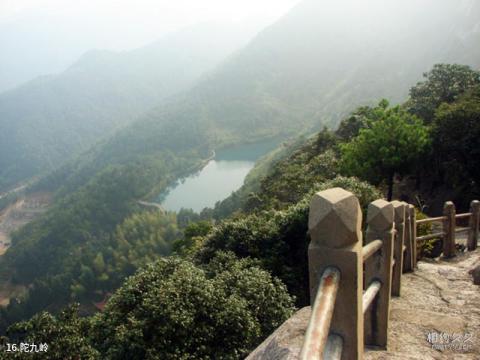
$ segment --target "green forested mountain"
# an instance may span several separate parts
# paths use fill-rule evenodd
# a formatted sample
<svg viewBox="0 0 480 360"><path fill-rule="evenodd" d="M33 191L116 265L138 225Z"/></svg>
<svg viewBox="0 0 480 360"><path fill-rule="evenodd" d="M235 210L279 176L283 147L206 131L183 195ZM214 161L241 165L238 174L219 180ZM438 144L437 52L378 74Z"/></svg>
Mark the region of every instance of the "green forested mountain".
<svg viewBox="0 0 480 360"><path fill-rule="evenodd" d="M474 1L432 0L412 1L370 1L368 7L359 5L354 0L330 1L305 0L284 17L263 31L240 51L218 67L190 90L155 108L144 117L119 133L97 150L93 162L101 164L125 160L125 156L153 154L167 148L178 150L185 147L216 146L233 142L243 142L274 135L284 135L319 130L323 125L336 126L341 118L360 105L377 103L381 98L388 98L393 104L406 100L409 87L436 63L458 63L480 67L480 51L476 45L480 40L479 22L480 4Z"/></svg>
<svg viewBox="0 0 480 360"><path fill-rule="evenodd" d="M203 24L174 33L150 45L130 51L119 52L96 50L87 53L61 74L41 77L0 95L0 191L5 190L8 186L42 172L55 169L71 156L87 149L95 142L127 124L159 102L191 86L204 73L210 70L227 56L247 41L249 33L241 33L238 28L219 25Z"/></svg>
<svg viewBox="0 0 480 360"><path fill-rule="evenodd" d="M29 322L17 324L10 328L9 334L14 338L21 338L49 344L46 359L61 359L80 356L87 359L184 359L188 358L203 359L231 359L244 358L248 352L293 313L293 302L283 283L259 267L257 262L247 259L238 259L230 253L219 253L209 264L199 265L175 257L156 261L134 274L110 299L103 312L89 318L79 318L75 305L65 310L57 317L45 312L37 315ZM23 354L16 352L13 358L23 358ZM2 346L7 339L3 337L0 341Z"/></svg>
<svg viewBox="0 0 480 360"><path fill-rule="evenodd" d="M223 63L190 90L151 110L148 114L120 132L47 180L53 184L64 184L68 192L109 164L139 161L146 156L156 156L167 149L177 151L192 148L200 149L203 154L208 154L208 149L237 142L245 142L276 135L285 136L301 133L310 133L325 126L335 127L343 117L358 106L375 104L383 97L395 104L406 100L410 86L420 80L423 72L430 70L435 63L460 63L480 68L479 32L480 4L472 0L455 1L451 0L393 1L387 2L376 0L368 1L369 7L352 0L344 0L336 2L305 0L284 17L263 31L239 52Z"/></svg>
<svg viewBox="0 0 480 360"><path fill-rule="evenodd" d="M80 296L93 287L102 290L111 281L118 281L118 275L140 267L136 274L126 280L107 302L102 312L86 317L79 317L78 307L71 306L59 314L43 312L10 327L3 341L47 342L52 345L47 356L54 359L81 354L93 359L196 358L243 358L292 313L293 305L302 306L308 304L308 274L307 261L309 203L314 192L333 187L342 187L356 194L364 211L370 202L383 196L380 189L360 179L369 179L384 189L392 169L395 175L395 198L402 198L422 194L422 181L427 180L439 187L468 188L471 194L480 194L477 169L480 161L475 151L480 133L480 73L465 66L439 64L426 74L424 80L411 88L409 100L401 106L392 106L384 99L375 106L362 106L343 119L336 131L325 129L313 136L285 145L268 156L254 170L244 188L219 207L225 219L214 222L184 210L177 215L177 223L186 229L172 244L177 255L144 264L169 251L169 242L176 237L175 215L145 212L128 217L112 234L98 243L92 238L76 251L80 275L73 282L73 295ZM371 139L378 149L363 166L349 166L352 162L364 160L364 138ZM22 310L22 304L18 303L2 312L2 316ZM418 115L420 109L432 109L433 118ZM404 186L410 178L417 178L417 186L410 189ZM413 147L403 138L406 133L414 145L420 139L423 146ZM406 148L411 157L397 158ZM377 169L378 178L371 178L371 169ZM66 280L62 273L52 277ZM32 292L41 287L37 281ZM352 171L357 177L345 177ZM418 172L420 158L422 173ZM63 288L58 280L58 290Z"/></svg>
<svg viewBox="0 0 480 360"><path fill-rule="evenodd" d="M310 133L324 125L334 125L358 105L377 104L384 96L394 103L407 99L409 87L437 62L458 62L478 66L480 61L477 48L479 3L469 1L372 1L373 8L358 7L354 0L326 1L306 0L279 21L263 31L242 50L223 63L191 89L163 103L135 122L48 177L40 186L59 188L53 208L41 219L16 234L12 246L2 260L1 268L23 284L32 285L30 303L36 306L29 309L26 302L12 306L23 317L50 305L53 294L47 290L54 283L67 300L81 292L78 287L84 266L95 267L96 256L80 258L79 253L103 252L104 234L112 234L117 226L134 211L135 200L147 196L153 187L162 188L205 159L212 148L279 135ZM199 261L210 261L217 249L232 250L240 257L249 256L260 258L262 265L285 282L296 295L305 297L304 287L294 287L304 268L288 269L296 260L288 255L302 256L305 243L306 196L313 189L312 182L327 186L338 185L349 186L363 196L363 205L380 194L370 185L337 175L340 171L339 154L323 148L321 144L310 144L313 151L302 149L297 160L269 178L276 180L257 187L257 197L247 203L253 214L242 222L227 224L208 238ZM399 115L406 123L418 121L402 109L384 103L356 116L370 118L370 111L378 112L378 119L383 120ZM41 260L54 245L62 249L54 251L57 258L50 264ZM65 264L69 265L68 281L63 277ZM279 241L273 255L268 246ZM120 242L111 242L114 251ZM106 221L99 221L97 210ZM258 216L255 210L267 210Z"/></svg>
<svg viewBox="0 0 480 360"><path fill-rule="evenodd" d="M286 143L261 159L247 177L243 186L226 199L217 203L214 209L205 209L203 213L212 215L216 219L223 219L236 213L249 212L274 208L283 209L299 200L312 188L312 184L321 184L340 175L354 175L377 186L387 195L391 179L395 197L416 204L433 216L441 211L445 201L452 200L464 211L468 211L471 199L476 199L480 194L479 164L480 159L478 147L480 135L480 72L463 65L438 64L424 75L424 79L411 88L409 99L402 105L391 108L386 100L382 100L377 107L361 106L341 121L335 132L326 128L311 138L300 138L292 144Z"/></svg>
<svg viewBox="0 0 480 360"><path fill-rule="evenodd" d="M93 302L101 300L106 293L112 291L140 265L161 255L169 255L173 241L177 240L176 221L173 215L151 216L136 202L153 188L163 189L175 179L199 164L200 158L194 153L179 157L165 151L163 156L137 163L107 167L73 193L59 197L45 215L12 234L12 247L0 260L0 266L4 281L8 279L18 284L30 284L29 292L19 301L13 299L7 309L1 309L0 328L11 322L31 315L45 308L58 309L73 300L81 301L90 312ZM137 216L131 215L140 212Z"/></svg>

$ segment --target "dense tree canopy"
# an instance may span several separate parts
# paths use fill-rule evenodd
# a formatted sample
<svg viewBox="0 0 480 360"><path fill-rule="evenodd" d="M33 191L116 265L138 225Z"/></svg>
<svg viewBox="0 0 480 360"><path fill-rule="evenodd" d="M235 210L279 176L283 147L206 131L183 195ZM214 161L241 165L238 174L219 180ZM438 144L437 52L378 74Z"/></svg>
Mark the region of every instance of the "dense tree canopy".
<svg viewBox="0 0 480 360"><path fill-rule="evenodd" d="M207 235L211 231L212 227L212 222L208 220L200 220L200 221L189 223L185 228L183 232L183 236L176 240L173 244L173 249L175 253L185 255L189 254L195 251L199 244L199 238Z"/></svg>
<svg viewBox="0 0 480 360"><path fill-rule="evenodd" d="M357 136L362 128L368 127L368 119L370 119L375 115L373 109L368 106L363 106L354 111L352 114L341 121L336 131L336 135L343 141L348 141Z"/></svg>
<svg viewBox="0 0 480 360"><path fill-rule="evenodd" d="M388 108L388 102L381 102L379 106L374 109L374 118L370 120L368 127L360 130L359 135L350 142L342 145L342 167L346 173L358 176L378 185L385 179L388 183L388 199L391 201L394 177L397 173L406 173L414 163L425 150L429 143L429 135L428 128L417 118L400 107Z"/></svg>
<svg viewBox="0 0 480 360"><path fill-rule="evenodd" d="M448 179L458 185L466 178L474 181L469 185L475 187L480 187L480 85L468 91L454 102L450 104L444 104L437 110L434 121L433 132L433 140L437 155L443 163L443 168L448 174Z"/></svg>
<svg viewBox="0 0 480 360"><path fill-rule="evenodd" d="M44 312L29 320L9 328L11 339L35 342L48 342L50 347L47 359L179 359L237 359L243 357L292 314L293 301L283 284L258 267L256 263L248 259L238 260L230 253L220 253L207 264L201 267L177 258L162 259L145 267L129 279L111 298L104 311L91 318L79 318L74 307L56 317Z"/></svg>
<svg viewBox="0 0 480 360"><path fill-rule="evenodd" d="M478 91L480 84L480 72L467 66L452 64L438 64L429 72L425 74L425 80L413 87L410 92L411 98L406 102L406 107L410 112L419 116L431 127L431 138L432 146L422 159L421 166L417 165L413 176L415 180L415 191L430 204L430 211L440 212L441 204L448 199L454 201L459 208L466 211L471 200L478 197L480 193L478 170Z"/></svg>
<svg viewBox="0 0 480 360"><path fill-rule="evenodd" d="M432 70L424 74L425 80L410 89L410 98L407 103L407 107L410 112L422 118L428 123L432 121L437 108L444 102L449 103L455 100L468 89L480 83L480 72L472 70L469 66L454 64L436 64Z"/></svg>
<svg viewBox="0 0 480 360"><path fill-rule="evenodd" d="M29 317L48 306L53 310L59 310L73 299L88 305L103 298L103 294L117 288L126 276L131 275L137 267L153 260L155 256L168 255L172 241L176 239L176 217L144 213L128 218L132 213L141 211L136 201L157 186L168 186L174 168L186 170L199 160L195 157L184 159L166 154L149 162L143 162L122 166L113 166L98 174L72 194L59 198L55 205L40 219L29 224L13 235L12 246L2 259L0 269L12 275L13 282L28 285L28 292L18 301L12 301L8 307L0 309L0 329L5 329L10 323Z"/></svg>
<svg viewBox="0 0 480 360"><path fill-rule="evenodd" d="M362 206L365 210L369 203L381 197L380 193L372 186L355 178L337 177L319 184L310 183L310 187L306 194L297 202L295 201L281 210L270 209L256 212L239 218L224 221L214 228L203 240L204 245L197 254L197 261L204 263L209 261L220 250L232 251L239 257L249 257L259 260L261 265L283 281L287 286L290 293L296 296L299 307L308 304L308 266L306 261L308 241L308 219L309 203L314 192L334 187L342 187L352 192L358 197Z"/></svg>
<svg viewBox="0 0 480 360"><path fill-rule="evenodd" d="M6 342L14 342L18 344L21 342L38 345L43 344L47 344L48 348L45 352L41 352L37 354L29 354L22 352L16 352L6 353L2 348L2 354L0 358L11 359L39 358L47 360L74 360L78 359L95 360L101 358L99 352L90 345L88 338L88 332L90 327L89 320L78 316L78 304L70 306L62 311L59 315L55 316L49 313L45 312L40 313L31 318L29 321L18 323L9 328L8 332L9 338L4 338L2 342L4 346Z"/></svg>
<svg viewBox="0 0 480 360"><path fill-rule="evenodd" d="M272 159L267 172L259 176L254 180L258 185L249 187L254 190L247 195L243 194L246 199L243 203L243 210L250 212L274 208L278 209L285 208L300 201L315 185L333 179L338 173L338 159L336 148L338 141L337 136L331 131L325 128L311 139L304 139L301 147L294 143L289 147L289 151L280 158Z"/></svg>
<svg viewBox="0 0 480 360"><path fill-rule="evenodd" d="M91 359L135 359L238 358L244 356L291 314L294 300L299 307L308 304L307 233L309 202L314 192L334 187L346 188L357 196L364 211L369 203L383 196L374 185L387 181L391 198L394 174L418 176L418 157L426 153L425 176L432 177L431 167L440 164L447 175L439 180L476 186L479 180L480 86L468 88L468 81L455 86L456 76L445 79L446 92L442 93L433 84L443 83L442 72L457 74L457 66L436 66L429 79L432 96L412 96L420 110L435 105L435 115L428 125L404 106L390 107L385 99L376 107L361 107L344 120L337 131L323 130L316 135L287 146L266 157L248 177L244 187L212 209L198 213L184 209L178 214L139 210L135 200L146 194L155 184L165 186L173 176L173 167L188 171L198 158L165 158L151 168L141 161L135 166L115 166L95 177L72 196L64 199L41 221L26 228L16 235L24 248L16 248L9 261L26 266L17 273L19 279L29 279L37 268L43 277L33 283L27 296L19 301L14 300L2 317L7 323L34 313L48 306L55 312L68 301L82 301L80 311L85 313L87 305L102 299L107 292L115 292L102 312L88 318L78 318L75 308L69 308L58 316L43 313L10 328L9 338L56 343L51 352L58 358L70 358L61 347L71 346L75 355L84 352ZM47 261L40 259L29 260L43 246L57 246L63 244ZM170 254L171 249L181 257L157 258ZM374 184L370 184L355 177L345 177L338 174L355 175ZM137 273L124 282L124 278L139 269ZM104 203L117 205L110 209L105 208Z"/></svg>

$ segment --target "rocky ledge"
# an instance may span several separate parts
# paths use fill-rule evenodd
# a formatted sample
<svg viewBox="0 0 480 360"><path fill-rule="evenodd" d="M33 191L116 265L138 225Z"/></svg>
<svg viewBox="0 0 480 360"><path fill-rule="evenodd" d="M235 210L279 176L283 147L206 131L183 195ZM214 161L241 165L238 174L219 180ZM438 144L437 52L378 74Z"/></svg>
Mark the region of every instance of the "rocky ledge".
<svg viewBox="0 0 480 360"><path fill-rule="evenodd" d="M402 296L397 298L392 298L391 308L388 351L378 350L366 348L364 359L368 360L387 359L403 360L436 359L480 359L480 286L473 284L472 269L480 265L480 249L470 253L459 253L455 258L426 260L418 263L418 269L413 273L404 274L402 278ZM281 359L290 360L297 359L299 354L310 315L310 307L306 307L298 311L269 337L253 352L249 355L248 360L277 360Z"/></svg>

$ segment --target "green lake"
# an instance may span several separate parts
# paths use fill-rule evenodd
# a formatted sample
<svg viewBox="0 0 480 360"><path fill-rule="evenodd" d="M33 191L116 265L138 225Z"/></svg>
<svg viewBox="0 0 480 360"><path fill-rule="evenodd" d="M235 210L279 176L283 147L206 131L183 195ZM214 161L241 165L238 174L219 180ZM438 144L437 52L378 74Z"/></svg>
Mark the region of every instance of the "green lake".
<svg viewBox="0 0 480 360"><path fill-rule="evenodd" d="M279 139L258 143L240 145L217 151L215 158L210 161L198 172L179 181L156 199L161 204L164 209L171 211L179 211L181 208L192 209L197 212L201 211L204 207L213 207L217 201L225 199L234 191L241 187L247 174L254 166L256 161L262 156L274 149L280 143Z"/></svg>

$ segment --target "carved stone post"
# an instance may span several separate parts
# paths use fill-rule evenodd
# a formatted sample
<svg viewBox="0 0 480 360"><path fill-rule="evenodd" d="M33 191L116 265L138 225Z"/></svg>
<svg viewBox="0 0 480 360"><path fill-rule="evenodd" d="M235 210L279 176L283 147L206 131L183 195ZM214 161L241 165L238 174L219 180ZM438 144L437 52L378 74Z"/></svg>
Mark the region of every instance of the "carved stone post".
<svg viewBox="0 0 480 360"><path fill-rule="evenodd" d="M443 231L445 234L443 240L443 256L447 258L455 256L456 250L455 246L455 242L456 212L455 206L452 201L448 201L444 204L443 215L446 218L443 221Z"/></svg>
<svg viewBox="0 0 480 360"><path fill-rule="evenodd" d="M353 194L340 188L334 188L315 194L310 204L309 223L309 229L311 240L308 251L310 290L311 303L313 304L316 294L320 278L325 268L332 266L338 268L341 274L334 312L330 328L331 332L342 337L343 345L342 360L361 359L363 354L364 340L363 334L362 289L362 235L361 231L362 215L358 200Z"/></svg>
<svg viewBox="0 0 480 360"><path fill-rule="evenodd" d="M403 270L403 262L405 226L405 204L401 202L397 201L392 201L395 213L394 219L395 223L395 229L396 231L394 243L394 262L392 280L392 296L400 296L401 288L401 278Z"/></svg>
<svg viewBox="0 0 480 360"><path fill-rule="evenodd" d="M412 240L412 236L411 217L410 208L408 203L404 203L405 209L405 220L404 225L405 223L404 241L405 249L403 263L403 272L409 272L413 270L413 257Z"/></svg>
<svg viewBox="0 0 480 360"><path fill-rule="evenodd" d="M474 251L477 247L479 234L480 212L480 201L474 199L471 203L470 210L471 214L469 225L469 231L468 242L467 247L468 245L468 251Z"/></svg>
<svg viewBox="0 0 480 360"><path fill-rule="evenodd" d="M365 285L367 288L372 281L377 280L382 284L374 304L365 315L365 340L366 344L380 347L386 349L387 345L391 290L392 268L394 237L394 210L392 204L384 200L380 199L369 204L367 218L366 244L378 239L383 241L381 250L365 261Z"/></svg>
<svg viewBox="0 0 480 360"><path fill-rule="evenodd" d="M414 205L409 205L410 217L411 225L412 247L412 251L413 271L414 271L417 266L418 259L417 248L417 239L416 241L417 235L416 214L415 208Z"/></svg>

